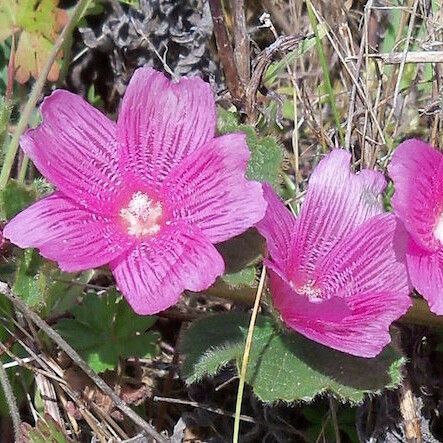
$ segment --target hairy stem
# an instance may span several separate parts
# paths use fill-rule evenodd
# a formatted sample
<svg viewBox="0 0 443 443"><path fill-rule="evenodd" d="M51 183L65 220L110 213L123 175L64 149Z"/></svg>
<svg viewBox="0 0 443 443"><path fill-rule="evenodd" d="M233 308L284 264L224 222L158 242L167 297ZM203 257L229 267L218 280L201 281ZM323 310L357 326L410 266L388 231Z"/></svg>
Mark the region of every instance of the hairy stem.
<svg viewBox="0 0 443 443"><path fill-rule="evenodd" d="M20 425L21 421L17 404L16 399L12 387L10 383L5 369L2 362L0 360L0 383L4 392L7 405L8 405L9 410L13 425L15 441L20 441Z"/></svg>

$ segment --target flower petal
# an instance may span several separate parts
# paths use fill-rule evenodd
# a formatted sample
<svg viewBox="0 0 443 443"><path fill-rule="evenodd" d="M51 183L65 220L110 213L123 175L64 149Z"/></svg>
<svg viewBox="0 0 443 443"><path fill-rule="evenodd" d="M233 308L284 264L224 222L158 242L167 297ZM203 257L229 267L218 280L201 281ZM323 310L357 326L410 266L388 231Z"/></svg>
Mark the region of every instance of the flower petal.
<svg viewBox="0 0 443 443"><path fill-rule="evenodd" d="M137 245L131 252L110 264L118 286L129 303L137 314L152 314L163 310L175 304L184 290L199 291L207 288L214 283L215 279L224 272L224 265L223 260L212 244L208 242L200 232L183 224L179 225L174 224L163 230L161 234Z"/></svg>
<svg viewBox="0 0 443 443"><path fill-rule="evenodd" d="M404 313L405 309L400 312L393 312L397 303L404 303L404 297L397 294L383 292L367 294L363 297L350 298L346 300L334 297L321 303L310 303L300 301L301 297L292 290L290 286L276 274L271 274L270 285L272 294L280 293L279 297L293 300L292 306L282 311L276 306L287 326L295 330L308 338L327 346L353 355L370 358L376 356L390 342L389 327L392 322Z"/></svg>
<svg viewBox="0 0 443 443"><path fill-rule="evenodd" d="M355 228L371 217L383 211L380 194L385 185L382 174L370 170L356 175L350 171L350 154L343 150L336 149L323 159L315 169L312 174L309 182L308 191L299 216L291 250L290 269L297 270L298 276L291 277L307 280L313 271L319 258L323 257L342 239Z"/></svg>
<svg viewBox="0 0 443 443"><path fill-rule="evenodd" d="M357 228L345 238L339 242L335 246L326 256L319 259L314 275L316 286L321 288L325 294L337 295L344 298L357 296L368 293L386 292L403 294L405 301L402 307L409 306L410 302L408 295L410 289L407 271L405 249L407 234L402 225L397 220L393 214L386 213L375 216Z"/></svg>
<svg viewBox="0 0 443 443"><path fill-rule="evenodd" d="M115 124L79 96L63 90L57 90L44 100L40 108L43 119L42 123L36 128L27 131L21 138L21 145L23 149L43 175L67 196L96 212L108 214L112 211L114 200L122 184L118 168L117 154L115 138Z"/></svg>
<svg viewBox="0 0 443 443"><path fill-rule="evenodd" d="M171 82L162 74L150 68L141 68L136 70L129 84L124 97L118 120L117 129L122 167L127 174L144 177L152 185L162 180L174 166L180 163L182 159L214 137L216 119L214 98L210 86L199 78L183 78L177 83Z"/></svg>
<svg viewBox="0 0 443 443"><path fill-rule="evenodd" d="M164 183L173 212L173 219L178 220L184 220L199 227L209 240L213 243L221 242L243 232L262 218L265 214L266 204L263 198L261 185L257 182L246 180L244 175L250 153L246 145L244 134L230 134L214 139L182 161L180 165L172 171Z"/></svg>
<svg viewBox="0 0 443 443"><path fill-rule="evenodd" d="M40 250L41 255L51 260L57 261L61 269L69 272L73 272L102 266L126 251L133 242L121 234L117 224L110 218L92 213L80 207L61 193L57 192L32 205L13 218L4 228L3 235L13 243L22 248L34 247Z"/></svg>
<svg viewBox="0 0 443 443"><path fill-rule="evenodd" d="M314 275L313 284L327 299L323 301L317 300L308 308L298 301L300 296L276 274L280 281L271 280L271 292L284 321L289 326L311 339L338 350L363 357L372 357L378 354L390 340L389 327L391 323L405 313L411 304L411 300L408 295L410 289L406 270L404 244L405 233L391 214L382 214L372 218L356 229L332 249L329 254L319 260ZM348 311L340 303L345 303ZM297 299L296 303L290 302Z"/></svg>
<svg viewBox="0 0 443 443"><path fill-rule="evenodd" d="M434 237L434 230L443 211L443 155L426 143L412 138L400 144L395 151L388 170L390 175L394 182L395 192L392 201L393 208L398 217L402 220L406 228L418 245L430 251L436 251L442 244Z"/></svg>
<svg viewBox="0 0 443 443"><path fill-rule="evenodd" d="M407 259L409 275L413 285L417 290L428 302L431 311L438 315L443 315L443 250L441 249L436 252L430 252L422 248L410 238L407 251Z"/></svg>
<svg viewBox="0 0 443 443"><path fill-rule="evenodd" d="M284 268L287 266L287 261L291 245L291 236L295 229L296 221L295 217L284 205L280 199L275 193L270 185L266 183L263 186L264 197L267 202L267 206L266 213L263 219L256 224L256 226L261 235L266 238L268 251L273 260L279 267Z"/></svg>

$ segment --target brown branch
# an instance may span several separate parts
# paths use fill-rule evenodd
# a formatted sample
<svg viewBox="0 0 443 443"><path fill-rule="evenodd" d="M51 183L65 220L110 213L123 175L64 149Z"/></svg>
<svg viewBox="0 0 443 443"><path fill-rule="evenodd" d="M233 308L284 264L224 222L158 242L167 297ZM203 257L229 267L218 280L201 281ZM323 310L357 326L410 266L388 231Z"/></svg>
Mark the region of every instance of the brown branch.
<svg viewBox="0 0 443 443"><path fill-rule="evenodd" d="M234 53L230 42L222 9L221 7L220 0L209 0L209 4L213 22L215 39L218 51L225 75L228 89L234 101L240 103L242 100L244 95L244 91L240 81L234 57Z"/></svg>
<svg viewBox="0 0 443 443"><path fill-rule="evenodd" d="M7 283L0 282L0 292L13 303L14 307L20 311L37 326L46 333L49 338L54 341L97 386L105 394L110 397L116 406L129 418L155 440L161 443L165 443L168 441L142 418L137 414L115 393L113 389L104 382L87 364L80 356L62 337L34 312L18 297L14 294Z"/></svg>
<svg viewBox="0 0 443 443"><path fill-rule="evenodd" d="M245 87L249 81L250 77L250 46L249 39L247 34L245 12L244 0L231 0L231 5L233 10L234 20L234 44L235 50L234 55L239 77L242 84Z"/></svg>
<svg viewBox="0 0 443 443"><path fill-rule="evenodd" d="M276 53L281 53L284 55L288 52L295 50L300 42L311 36L305 36L294 35L290 36L281 36L272 44L262 51L256 60L256 64L250 80L246 89L246 113L250 121L254 121L255 116L256 94L260 84L263 74L273 59Z"/></svg>

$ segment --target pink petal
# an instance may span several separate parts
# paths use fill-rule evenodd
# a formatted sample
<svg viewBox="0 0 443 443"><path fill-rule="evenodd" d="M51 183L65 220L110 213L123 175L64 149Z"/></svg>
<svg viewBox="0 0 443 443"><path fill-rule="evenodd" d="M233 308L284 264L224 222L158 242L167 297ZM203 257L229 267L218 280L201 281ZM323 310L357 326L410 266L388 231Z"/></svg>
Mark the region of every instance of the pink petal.
<svg viewBox="0 0 443 443"><path fill-rule="evenodd" d="M38 248L43 256L51 260L57 261L62 270L72 272L93 268L104 265L126 251L131 246L132 242L122 235L115 221L105 216L97 215L80 207L61 193L57 192L32 205L20 213L5 226L3 235L21 248Z"/></svg>
<svg viewBox="0 0 443 443"><path fill-rule="evenodd" d="M44 121L36 128L27 131L21 138L21 145L23 149L43 175L68 197L97 212L109 214L112 209L115 198L122 184L118 169L117 153L115 143L115 124L80 97L64 90L57 90L44 100L40 109Z"/></svg>
<svg viewBox="0 0 443 443"><path fill-rule="evenodd" d="M386 292L403 294L404 298L403 308L411 303L408 294L410 290L406 264L405 246L408 234L398 222L393 214L385 213L375 216L357 228L345 238L339 242L335 246L326 256L319 259L314 274L314 281L323 289L326 294L331 294L346 298L368 293Z"/></svg>
<svg viewBox="0 0 443 443"><path fill-rule="evenodd" d="M152 314L163 310L175 304L184 290L199 291L207 288L214 283L215 279L224 272L224 264L222 258L212 244L203 237L200 232L183 224L175 224L170 226L159 235L137 245L131 252L110 264L119 288L136 313L143 314Z"/></svg>
<svg viewBox="0 0 443 443"><path fill-rule="evenodd" d="M378 354L390 340L389 331L390 324L406 312L411 303L408 293L410 289L405 264L405 255L401 248L404 243L405 233L397 223L394 216L390 214L382 214L372 218L356 229L340 242L325 256L319 259L311 282L312 286L320 290L323 301L319 299L310 302L313 306L309 308L299 301L300 295L285 282L271 280L271 291L277 308L286 324L309 338L341 351L364 357L372 357ZM297 282L292 282L293 288L297 288ZM349 312L342 306L344 302Z"/></svg>
<svg viewBox="0 0 443 443"><path fill-rule="evenodd" d="M122 165L127 174L144 177L151 184L161 181L173 167L179 164L181 160L208 141L214 136L216 119L214 98L210 86L198 78L183 78L177 83L171 82L162 74L150 68L141 68L136 70L128 86L119 115L117 131Z"/></svg>
<svg viewBox="0 0 443 443"><path fill-rule="evenodd" d="M443 315L443 249L439 249L436 253L425 250L418 245L410 238L407 251L407 259L409 275L413 285L417 290L428 302L431 311L438 315Z"/></svg>
<svg viewBox="0 0 443 443"><path fill-rule="evenodd" d="M392 201L393 208L398 217L402 220L406 228L414 239L421 247L433 252L441 247L441 243L434 237L434 230L443 211L443 155L429 145L419 140L411 139L400 144L395 151L389 169L389 173L394 182L395 192Z"/></svg>
<svg viewBox="0 0 443 443"><path fill-rule="evenodd" d="M308 338L331 348L354 355L368 358L376 356L390 342L389 327L391 323L402 315L407 310L403 308L400 312L393 312L397 303L404 303L404 297L397 294L383 292L367 294L365 296L350 298L346 300L335 297L320 303L302 302L302 298L297 294L276 274L271 274L271 282L270 287L274 297L278 292L278 297L293 300L293 304L289 308L289 303L286 311L281 311L277 302L276 307L281 313L283 321L290 327Z"/></svg>
<svg viewBox="0 0 443 443"><path fill-rule="evenodd" d="M298 278L303 279L309 278L313 271L319 258L324 257L335 245L355 228L371 217L383 211L380 194L385 184L383 176L375 171L366 171L356 175L350 171L350 154L343 150L336 149L326 156L315 169L311 176L306 197L299 216L291 250L290 268L297 270Z"/></svg>
<svg viewBox="0 0 443 443"><path fill-rule="evenodd" d="M296 219L289 209L285 207L281 200L275 193L270 185L266 183L263 186L264 197L267 202L267 206L266 213L263 219L256 224L257 229L266 240L269 254L275 262L281 264L279 265L286 268L291 244L291 236L295 229Z"/></svg>
<svg viewBox="0 0 443 443"><path fill-rule="evenodd" d="M266 203L263 198L261 185L257 182L245 180L245 173L250 153L246 145L244 134L230 134L214 139L182 161L180 165L173 170L164 183L173 209L173 219L178 220L184 220L199 227L209 240L214 243L223 241L241 233L261 219L265 215Z"/></svg>

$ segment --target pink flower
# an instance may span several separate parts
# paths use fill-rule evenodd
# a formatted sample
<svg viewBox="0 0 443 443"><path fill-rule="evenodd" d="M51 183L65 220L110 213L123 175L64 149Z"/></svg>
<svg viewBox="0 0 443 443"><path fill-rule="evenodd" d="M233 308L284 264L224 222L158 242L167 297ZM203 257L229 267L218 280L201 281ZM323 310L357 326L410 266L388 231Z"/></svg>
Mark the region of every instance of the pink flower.
<svg viewBox="0 0 443 443"><path fill-rule="evenodd" d="M268 185L264 187L268 207L264 219L257 224L260 233L266 238L270 257L266 262L269 267L270 288L274 304L286 325L311 339L335 349L359 356L370 357L377 355L390 340L388 329L391 323L405 313L411 304L406 267L401 256L401 247L405 235L393 215L384 213L379 197L385 186L385 180L380 173L366 169L355 175L350 170L350 154L342 150L334 150L319 163L311 176L307 194L297 219L287 210Z"/></svg>
<svg viewBox="0 0 443 443"><path fill-rule="evenodd" d="M404 224L410 236L407 247L407 262L409 274L412 284L428 302L431 310L437 314L443 314L443 154L422 141L411 139L400 144L395 151L389 169L389 173L394 182L395 191L392 201L394 212Z"/></svg>
<svg viewBox="0 0 443 443"><path fill-rule="evenodd" d="M163 75L147 67L136 71L127 89L117 123L112 122L78 96L62 90L55 91L41 106L43 121L40 126L27 132L21 139L21 146L40 171L58 190L20 213L5 227L4 235L18 246L38 248L44 257L56 261L63 270L73 272L109 264L119 288L137 313L148 314L160 311L174 304L184 290L200 291L209 287L224 270L223 259L213 245L241 233L263 217L266 207L260 183L245 180L244 176L249 156L244 134L232 134L214 138L216 117L214 99L209 86L198 78L184 79L177 83L171 82Z"/></svg>

